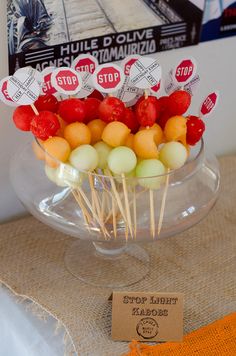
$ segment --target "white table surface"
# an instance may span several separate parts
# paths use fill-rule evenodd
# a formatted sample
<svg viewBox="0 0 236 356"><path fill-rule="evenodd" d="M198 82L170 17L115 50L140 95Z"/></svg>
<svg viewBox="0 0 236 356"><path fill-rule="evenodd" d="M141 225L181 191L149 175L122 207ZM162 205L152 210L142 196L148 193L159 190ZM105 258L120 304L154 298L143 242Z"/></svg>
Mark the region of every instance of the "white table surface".
<svg viewBox="0 0 236 356"><path fill-rule="evenodd" d="M29 310L27 310L27 305L32 302L26 301L22 303L17 303L14 295L7 289L3 287L0 287L0 356L64 356L64 348L63 339L64 331L60 329L56 336L55 333L56 320L49 316L46 322L37 317Z"/></svg>

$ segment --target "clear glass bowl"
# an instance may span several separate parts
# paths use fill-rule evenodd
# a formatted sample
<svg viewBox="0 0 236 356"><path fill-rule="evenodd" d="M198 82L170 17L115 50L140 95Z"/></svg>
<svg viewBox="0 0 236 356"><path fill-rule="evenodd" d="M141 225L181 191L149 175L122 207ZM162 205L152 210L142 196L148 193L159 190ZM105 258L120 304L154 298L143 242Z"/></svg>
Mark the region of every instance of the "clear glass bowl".
<svg viewBox="0 0 236 356"><path fill-rule="evenodd" d="M150 242L180 233L197 223L206 216L216 201L219 189L220 176L217 159L212 155L205 154L203 139L199 144L194 147L187 162L183 167L160 176L138 179L134 177L113 176L106 171L106 174L82 172L59 162L50 157L50 162L54 161L57 172L56 182L49 180L45 172L45 161L37 160L30 144L25 145L13 158L11 166L11 181L18 196L27 209L38 219L55 229L77 238L67 252L65 259L66 266L75 276L94 285L114 287L119 287L132 284L145 277L149 269L149 258L146 252L138 243ZM158 189L151 190L147 187L151 182L160 185Z"/></svg>

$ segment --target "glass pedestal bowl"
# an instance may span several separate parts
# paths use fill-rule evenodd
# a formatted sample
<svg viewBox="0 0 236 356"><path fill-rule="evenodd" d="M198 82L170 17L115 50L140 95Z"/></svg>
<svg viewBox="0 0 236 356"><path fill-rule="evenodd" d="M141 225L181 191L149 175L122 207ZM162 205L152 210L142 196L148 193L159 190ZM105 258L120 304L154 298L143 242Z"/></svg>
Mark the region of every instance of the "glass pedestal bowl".
<svg viewBox="0 0 236 356"><path fill-rule="evenodd" d="M93 173L80 172L74 168L65 164L61 164L55 160L53 166L58 168L46 168L45 174L45 161L36 159L31 144L27 144L14 156L11 166L11 181L19 198L32 215L46 224L66 234L76 237L65 255L65 264L68 270L76 277L88 283L98 286L114 288L134 284L146 276L149 270L149 255L142 246L146 243L151 242L177 234L189 228L204 218L213 206L217 198L220 178L217 160L214 156L205 153L203 140L191 150L191 155L183 167L160 176L138 179L134 177L120 176L113 176L108 171ZM149 189L150 184L154 185L156 189ZM44 151L45 158L47 162L47 155ZM51 165L53 159L49 157Z"/></svg>

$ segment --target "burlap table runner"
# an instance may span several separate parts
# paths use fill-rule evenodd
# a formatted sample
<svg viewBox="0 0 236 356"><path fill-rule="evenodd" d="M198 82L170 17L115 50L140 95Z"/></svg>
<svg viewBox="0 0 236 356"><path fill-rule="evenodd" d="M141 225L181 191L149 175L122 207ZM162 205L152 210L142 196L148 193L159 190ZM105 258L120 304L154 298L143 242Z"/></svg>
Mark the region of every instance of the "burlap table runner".
<svg viewBox="0 0 236 356"><path fill-rule="evenodd" d="M88 286L74 277L64 268L64 253L69 245L75 239L54 231L31 217L27 217L14 222L5 224L0 227L0 281L17 294L25 296L39 304L63 324L71 337L76 351L81 356L119 356L128 350L127 343L112 341L110 336L111 328L111 306L107 300L110 295L111 290ZM236 183L236 156L221 158L222 185L220 197L216 205L206 219L196 226L178 236L162 240L147 246L151 256L151 272L145 280L127 289L145 291L168 291L183 292L185 296L184 323L184 332L187 333L222 317L236 310Z"/></svg>

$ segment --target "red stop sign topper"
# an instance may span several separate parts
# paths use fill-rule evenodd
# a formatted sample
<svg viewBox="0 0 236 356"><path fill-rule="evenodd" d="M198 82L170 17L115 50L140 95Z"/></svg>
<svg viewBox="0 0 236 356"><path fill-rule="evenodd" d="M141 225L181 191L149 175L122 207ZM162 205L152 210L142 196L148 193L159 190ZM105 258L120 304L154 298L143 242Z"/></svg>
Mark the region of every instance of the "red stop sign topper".
<svg viewBox="0 0 236 356"><path fill-rule="evenodd" d="M98 65L98 62L96 58L89 54L82 54L75 58L75 59L73 62L71 67L77 71L78 72L85 72L93 74L95 70Z"/></svg>
<svg viewBox="0 0 236 356"><path fill-rule="evenodd" d="M132 66L140 57L139 55L132 55L128 56L124 59L123 60L121 63L121 67L123 68L125 76L129 76L130 72L130 70Z"/></svg>
<svg viewBox="0 0 236 356"><path fill-rule="evenodd" d="M42 90L42 94L47 94L52 95L57 93L57 91L53 86L51 82L51 80L52 72L57 68L53 67L48 67L42 71L43 82L41 92Z"/></svg>
<svg viewBox="0 0 236 356"><path fill-rule="evenodd" d="M177 83L184 84L190 80L193 75L195 75L197 67L196 64L195 60L191 58L192 59L188 58L190 59L185 59L180 62L176 67L174 70L174 79L175 79Z"/></svg>
<svg viewBox="0 0 236 356"><path fill-rule="evenodd" d="M81 90L82 86L82 79L79 73L73 69L71 68L66 67L62 67L53 71L51 79L52 84L58 91L60 93L68 95L73 95L77 93Z"/></svg>
<svg viewBox="0 0 236 356"><path fill-rule="evenodd" d="M98 66L93 75L93 80L95 88L100 91L106 93L111 93L116 91L122 87L125 77L122 69L118 66L114 64L106 64Z"/></svg>
<svg viewBox="0 0 236 356"><path fill-rule="evenodd" d="M211 114L215 108L217 104L219 98L219 94L216 90L216 92L213 92L206 97L203 102L201 106L200 112L200 116L205 116L205 117Z"/></svg>

